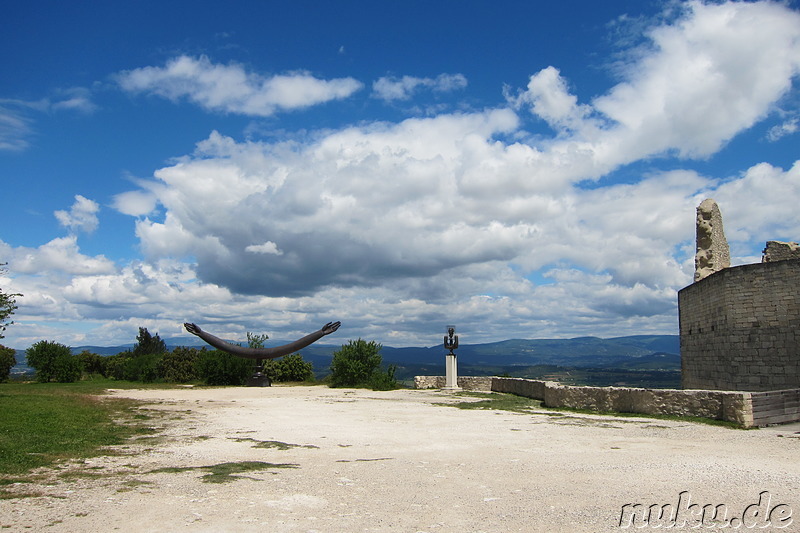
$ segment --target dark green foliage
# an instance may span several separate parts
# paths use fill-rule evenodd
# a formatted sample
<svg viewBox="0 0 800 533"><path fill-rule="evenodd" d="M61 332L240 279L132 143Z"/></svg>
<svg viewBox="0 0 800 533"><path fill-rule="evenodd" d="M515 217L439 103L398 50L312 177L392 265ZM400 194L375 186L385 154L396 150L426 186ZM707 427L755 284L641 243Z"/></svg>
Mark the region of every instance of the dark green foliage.
<svg viewBox="0 0 800 533"><path fill-rule="evenodd" d="M4 346L0 344L0 383L8 381L11 368L16 365L15 350Z"/></svg>
<svg viewBox="0 0 800 533"><path fill-rule="evenodd" d="M373 390L393 390L401 387L395 378L395 374L397 367L396 365L389 365L385 372L375 371L372 375L369 381L369 387Z"/></svg>
<svg viewBox="0 0 800 533"><path fill-rule="evenodd" d="M72 355L68 346L55 342L42 340L32 345L26 352L28 365L36 369L37 381L44 382L56 381L61 382L74 382L80 378L81 370L80 363L76 357Z"/></svg>
<svg viewBox="0 0 800 533"><path fill-rule="evenodd" d="M159 353L152 353L127 358L124 362L122 372L123 379L130 381L139 381L147 383L151 383L157 381L160 377L159 370L163 354Z"/></svg>
<svg viewBox="0 0 800 533"><path fill-rule="evenodd" d="M7 320L14 312L17 308L16 303L16 296L22 296L22 294L15 293L11 294L2 292L4 291L0 287L0 338L4 337L3 333L8 326L14 323ZM5 263L0 264L0 274L4 273L7 271L4 267Z"/></svg>
<svg viewBox="0 0 800 533"><path fill-rule="evenodd" d="M105 359L105 372L103 375L108 378L119 380L124 379L124 370L126 361L131 358L130 352L124 352L111 356L107 356Z"/></svg>
<svg viewBox="0 0 800 533"><path fill-rule="evenodd" d="M269 339L269 336L265 334L254 334L250 332L246 333L248 341L248 347L253 348L264 348L264 342Z"/></svg>
<svg viewBox="0 0 800 533"><path fill-rule="evenodd" d="M88 375L101 375L105 377L107 371L106 366L107 358L84 349L81 353L75 356L79 362L84 373Z"/></svg>
<svg viewBox="0 0 800 533"><path fill-rule="evenodd" d="M133 356L147 355L152 354L161 354L167 351L165 342L157 334L153 336L148 332L147 328L140 327L137 337L137 342L134 347L132 353Z"/></svg>
<svg viewBox="0 0 800 533"><path fill-rule="evenodd" d="M382 360L380 353L382 345L373 341L368 342L360 339L353 341L349 341L348 345L343 345L339 351L334 352L331 367L330 384L334 387L361 387L365 386L385 390L398 387L394 377L395 366L390 367L388 371L384 373L379 370Z"/></svg>
<svg viewBox="0 0 800 533"><path fill-rule="evenodd" d="M221 386L222 385L244 385L253 373L253 361L249 359L234 356L226 352L218 350L201 352L197 362L197 373L199 378L209 385Z"/></svg>
<svg viewBox="0 0 800 533"><path fill-rule="evenodd" d="M198 380L197 363L202 352L195 348L177 347L171 352L164 353L161 362L160 374L164 381L174 383L188 383Z"/></svg>
<svg viewBox="0 0 800 533"><path fill-rule="evenodd" d="M284 356L278 359L272 359L265 362L263 369L264 374L272 380L278 382L286 382L313 381L314 377L313 368L313 364L303 360L301 354L297 353Z"/></svg>
<svg viewBox="0 0 800 533"><path fill-rule="evenodd" d="M71 355L66 357L59 357L54 360L53 365L53 372L54 370L53 380L60 383L72 383L80 380L82 373L82 367L80 362L76 356Z"/></svg>

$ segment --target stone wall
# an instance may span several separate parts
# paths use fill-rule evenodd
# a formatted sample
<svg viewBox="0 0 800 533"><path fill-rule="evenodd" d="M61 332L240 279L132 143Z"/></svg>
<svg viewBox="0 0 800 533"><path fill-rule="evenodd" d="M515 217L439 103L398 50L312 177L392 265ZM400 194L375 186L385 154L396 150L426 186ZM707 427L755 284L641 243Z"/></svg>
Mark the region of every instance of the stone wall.
<svg viewBox="0 0 800 533"><path fill-rule="evenodd" d="M793 242L768 241L763 252L762 262L771 262L795 259L800 259L800 244Z"/></svg>
<svg viewBox="0 0 800 533"><path fill-rule="evenodd" d="M546 407L581 409L603 412L615 412L698 417L729 421L747 427L753 425L752 409L749 403L749 395L733 391L686 390L569 386L543 381L494 377L492 391L506 392L541 400Z"/></svg>
<svg viewBox="0 0 800 533"><path fill-rule="evenodd" d="M678 295L682 365L682 385L684 389L760 391L800 388L800 260L786 260L745 265L724 269L681 290Z"/></svg>
<svg viewBox="0 0 800 533"><path fill-rule="evenodd" d="M732 422L743 427L758 427L774 424L800 421L800 389L765 392L754 392L707 390L646 389L636 388L564 386L555 382L517 378L466 378L463 384L484 387L488 384L488 388L472 389L508 393L540 400L545 407L580 409L602 412L616 412L708 418ZM415 381L417 388L443 388L444 376L416 376Z"/></svg>
<svg viewBox="0 0 800 533"><path fill-rule="evenodd" d="M457 386L464 390L470 391L491 391L492 381L493 377L469 377L457 376ZM415 388L418 389L444 388L446 383L446 376L415 376Z"/></svg>

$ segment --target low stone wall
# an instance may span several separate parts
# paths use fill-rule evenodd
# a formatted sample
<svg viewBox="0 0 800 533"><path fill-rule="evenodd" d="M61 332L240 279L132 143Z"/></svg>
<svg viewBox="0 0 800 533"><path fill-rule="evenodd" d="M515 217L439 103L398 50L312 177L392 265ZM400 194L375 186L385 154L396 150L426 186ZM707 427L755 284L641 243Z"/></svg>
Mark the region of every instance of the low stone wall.
<svg viewBox="0 0 800 533"><path fill-rule="evenodd" d="M492 391L493 377L457 377L457 384L461 389L470 391ZM446 376L415 376L415 388L418 389L444 388L446 383Z"/></svg>
<svg viewBox="0 0 800 533"><path fill-rule="evenodd" d="M699 417L733 422L743 427L760 427L772 424L800 421L800 389L764 392L658 389L568 386L554 382L519 378L487 377L460 377L457 384L465 390L474 390L504 392L541 400L545 407L583 409L604 412L614 412ZM415 381L416 388L444 388L445 376L416 376Z"/></svg>

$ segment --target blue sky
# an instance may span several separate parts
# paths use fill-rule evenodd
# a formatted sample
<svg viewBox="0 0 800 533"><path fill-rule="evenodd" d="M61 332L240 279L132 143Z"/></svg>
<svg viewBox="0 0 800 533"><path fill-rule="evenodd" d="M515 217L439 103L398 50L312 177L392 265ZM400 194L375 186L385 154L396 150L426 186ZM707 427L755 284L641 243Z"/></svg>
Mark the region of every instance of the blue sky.
<svg viewBox="0 0 800 533"><path fill-rule="evenodd" d="M457 324L463 342L677 332L677 291L693 281L695 207L708 196L720 203L734 265L759 261L765 241L800 239L800 90L800 10L796 2L442 2L257 2L17 3L7 8L0 26L0 174L6 201L0 213L0 262L8 263L0 289L24 294L3 343L22 349L43 338L74 345L131 343L141 325L166 337L182 335L181 323L191 320L221 336L243 339L247 331L287 340L338 318L341 340L362 337L395 346L436 344L448 324Z"/></svg>

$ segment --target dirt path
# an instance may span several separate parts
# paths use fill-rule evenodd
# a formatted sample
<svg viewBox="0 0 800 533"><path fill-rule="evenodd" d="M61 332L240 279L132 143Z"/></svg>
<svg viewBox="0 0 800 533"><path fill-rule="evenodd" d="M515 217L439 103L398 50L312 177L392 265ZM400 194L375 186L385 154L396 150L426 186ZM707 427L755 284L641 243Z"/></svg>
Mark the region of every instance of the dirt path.
<svg viewBox="0 0 800 533"><path fill-rule="evenodd" d="M711 529L710 524L692 529L691 504L725 504L729 518L739 519L752 503L744 520L772 525L759 531L800 531L800 424L746 431L682 422L555 413L520 414L502 411L463 410L439 404L457 399L447 392L406 390L381 392L313 387L246 388L115 391L115 395L144 400L162 429L159 442L144 441L128 448L128 455L97 458L81 466L77 477L57 477L40 487L20 486L19 491L40 490L41 496L0 501L0 531L92 532L129 531L160 532L460 532L617 532L624 504L677 505L683 492L681 516L690 520L683 531ZM233 462L232 468L252 467L256 461L261 469L241 472L234 480L199 468ZM632 514L634 527L657 525ZM152 472L167 467L178 471Z"/></svg>

